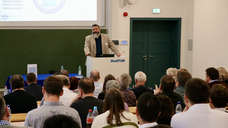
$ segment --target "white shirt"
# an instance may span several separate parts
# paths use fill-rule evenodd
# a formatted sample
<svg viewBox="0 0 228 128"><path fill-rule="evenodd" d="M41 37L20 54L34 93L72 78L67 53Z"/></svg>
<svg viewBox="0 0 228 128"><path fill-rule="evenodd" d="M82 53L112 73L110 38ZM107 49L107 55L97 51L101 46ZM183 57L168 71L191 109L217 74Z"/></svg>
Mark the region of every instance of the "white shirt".
<svg viewBox="0 0 228 128"><path fill-rule="evenodd" d="M106 119L109 114L110 111L108 109L107 111L97 116L94 120L92 124L91 128L100 128L110 125L108 124ZM138 125L138 121L136 116L129 112L125 111L123 111L123 114L125 118L124 119L121 115L120 119L122 123L128 122L132 122L133 124ZM114 128L136 128L135 126L131 125L123 125L125 126L120 126ZM115 122L115 118L114 116L113 124L117 124ZM126 119L130 119L131 120L126 120Z"/></svg>
<svg viewBox="0 0 228 128"><path fill-rule="evenodd" d="M157 125L159 125L155 122L151 123L147 123L140 126L139 128L149 128Z"/></svg>
<svg viewBox="0 0 228 128"><path fill-rule="evenodd" d="M63 94L64 95L60 96L60 100L58 101L60 101L66 106L70 106L72 101L77 95L77 94L68 89L69 88L63 87Z"/></svg>
<svg viewBox="0 0 228 128"><path fill-rule="evenodd" d="M227 113L211 109L209 105L204 103L205 104L194 104L194 105L190 107L188 111L177 114L175 114L172 118L171 123L171 127L176 128L227 128L228 126L228 115Z"/></svg>
<svg viewBox="0 0 228 128"><path fill-rule="evenodd" d="M99 93L101 93L103 88L103 84L99 83L98 81L94 81L95 88L94 93L94 97L97 98L98 98Z"/></svg>
<svg viewBox="0 0 228 128"><path fill-rule="evenodd" d="M221 111L226 112L226 108L214 108L214 110L218 110Z"/></svg>

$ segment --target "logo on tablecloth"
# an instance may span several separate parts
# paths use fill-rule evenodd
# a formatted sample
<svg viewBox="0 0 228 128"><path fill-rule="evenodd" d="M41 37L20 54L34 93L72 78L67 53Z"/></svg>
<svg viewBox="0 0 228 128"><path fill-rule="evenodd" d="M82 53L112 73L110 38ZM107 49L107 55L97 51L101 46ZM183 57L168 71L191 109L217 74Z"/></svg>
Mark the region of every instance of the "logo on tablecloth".
<svg viewBox="0 0 228 128"><path fill-rule="evenodd" d="M50 14L58 12L63 6L65 2L65 0L33 0L34 4L38 10L39 10L44 13Z"/></svg>
<svg viewBox="0 0 228 128"><path fill-rule="evenodd" d="M118 59L116 60L111 60L111 62L125 62L125 59Z"/></svg>

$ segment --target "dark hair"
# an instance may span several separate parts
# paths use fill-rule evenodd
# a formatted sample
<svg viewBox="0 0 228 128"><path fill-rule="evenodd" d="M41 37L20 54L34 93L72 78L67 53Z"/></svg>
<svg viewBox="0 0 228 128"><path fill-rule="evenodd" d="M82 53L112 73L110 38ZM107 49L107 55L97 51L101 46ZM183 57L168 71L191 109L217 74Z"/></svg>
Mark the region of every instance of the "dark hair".
<svg viewBox="0 0 228 128"><path fill-rule="evenodd" d="M218 85L215 85L212 87L210 97L212 101L214 106L217 108L226 107L228 102L228 90L225 86L221 84L216 84Z"/></svg>
<svg viewBox="0 0 228 128"><path fill-rule="evenodd" d="M59 96L62 92L63 85L63 81L61 77L55 76L51 75L53 76L49 76L45 79L43 84L44 86L45 91L49 94L55 95Z"/></svg>
<svg viewBox="0 0 228 128"><path fill-rule="evenodd" d="M106 93L106 83L110 80L116 80L114 76L111 74L107 74L109 75L105 76L103 86L102 92L105 93Z"/></svg>
<svg viewBox="0 0 228 128"><path fill-rule="evenodd" d="M93 24L92 27L96 27L100 28L98 24Z"/></svg>
<svg viewBox="0 0 228 128"><path fill-rule="evenodd" d="M10 80L11 87L13 90L16 89L23 88L24 86L24 80L22 76L18 74L16 74L12 76Z"/></svg>
<svg viewBox="0 0 228 128"><path fill-rule="evenodd" d="M185 93L188 98L192 104L201 103L208 103L210 92L210 88L208 84L203 80L199 78L193 78L189 80L188 80L185 86Z"/></svg>
<svg viewBox="0 0 228 128"><path fill-rule="evenodd" d="M111 125L112 127L113 123L113 120L115 120L114 124L117 124L119 126L124 124L122 123L120 118L121 116L127 120L130 120L125 118L122 112L125 110L124 106L124 102L122 94L119 90L115 88L110 88L112 89L109 89L105 96L105 100L103 110L103 112L107 112L105 111L109 110L109 114L107 118L105 119L107 119L107 123Z"/></svg>
<svg viewBox="0 0 228 128"><path fill-rule="evenodd" d="M162 124L158 124L158 125L151 127L147 127L150 128L173 128L167 125Z"/></svg>
<svg viewBox="0 0 228 128"><path fill-rule="evenodd" d="M68 77L64 75L56 75L61 78L62 78L64 86L69 86L70 85L70 81Z"/></svg>
<svg viewBox="0 0 228 128"><path fill-rule="evenodd" d="M53 116L52 116L46 119L44 123L44 127L42 128L80 128L79 124L77 124L79 123L75 121L72 117L64 115L55 115Z"/></svg>
<svg viewBox="0 0 228 128"><path fill-rule="evenodd" d="M162 91L165 92L173 92L174 90L175 85L175 81L172 76L166 75L165 75L161 78L160 82Z"/></svg>
<svg viewBox="0 0 228 128"><path fill-rule="evenodd" d="M170 98L166 95L159 95L157 98L159 99L161 106L161 111L160 109L161 113L158 118L159 119L165 118L168 117L172 117L174 114L174 107L172 102Z"/></svg>
<svg viewBox="0 0 228 128"><path fill-rule="evenodd" d="M99 71L95 70L94 70L90 72L90 75L92 79L96 81L99 80L100 75Z"/></svg>
<svg viewBox="0 0 228 128"><path fill-rule="evenodd" d="M82 91L86 94L91 93L93 93L95 88L93 79L86 77L85 78L81 78L79 81L79 88L83 90Z"/></svg>
<svg viewBox="0 0 228 128"><path fill-rule="evenodd" d="M28 73L26 77L27 82L30 83L36 82L36 75L33 73Z"/></svg>
<svg viewBox="0 0 228 128"><path fill-rule="evenodd" d="M6 110L6 106L4 98L1 96L0 97L0 120L2 120L5 114Z"/></svg>
<svg viewBox="0 0 228 128"><path fill-rule="evenodd" d="M69 74L67 70L62 70L62 73L61 71L60 75L64 75L68 77L69 79Z"/></svg>
<svg viewBox="0 0 228 128"><path fill-rule="evenodd" d="M176 79L177 77L177 82L179 82L179 85L184 87L187 81L192 78L191 74L189 72L185 71L179 71L178 70L177 75Z"/></svg>
<svg viewBox="0 0 228 128"><path fill-rule="evenodd" d="M73 90L74 90L78 88L78 83L79 81L77 77L72 77L68 78L70 79L70 88L68 89Z"/></svg>
<svg viewBox="0 0 228 128"><path fill-rule="evenodd" d="M208 68L205 70L208 77L209 76L211 80L219 79L219 74L218 70L213 67L209 67L211 68Z"/></svg>
<svg viewBox="0 0 228 128"><path fill-rule="evenodd" d="M155 122L157 120L160 110L160 102L158 98L153 94L149 92L145 92L147 93L144 93L140 96L138 100L137 107L140 117L145 121L150 122Z"/></svg>

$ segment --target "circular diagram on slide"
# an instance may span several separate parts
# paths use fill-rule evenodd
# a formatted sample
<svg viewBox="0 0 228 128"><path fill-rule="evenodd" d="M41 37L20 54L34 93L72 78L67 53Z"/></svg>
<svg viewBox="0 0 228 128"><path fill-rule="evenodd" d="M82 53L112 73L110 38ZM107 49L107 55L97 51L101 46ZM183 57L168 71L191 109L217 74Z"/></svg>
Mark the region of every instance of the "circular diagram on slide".
<svg viewBox="0 0 228 128"><path fill-rule="evenodd" d="M65 0L33 0L34 4L38 10L39 10L44 13L50 14L58 12L63 6L65 2Z"/></svg>

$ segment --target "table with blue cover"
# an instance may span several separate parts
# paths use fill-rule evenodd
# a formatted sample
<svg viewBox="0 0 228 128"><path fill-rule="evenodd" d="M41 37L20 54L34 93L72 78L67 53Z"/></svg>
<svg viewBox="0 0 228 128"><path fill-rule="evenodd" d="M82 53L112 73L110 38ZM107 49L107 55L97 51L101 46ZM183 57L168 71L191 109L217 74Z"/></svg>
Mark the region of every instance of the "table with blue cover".
<svg viewBox="0 0 228 128"><path fill-rule="evenodd" d="M44 79L51 75L54 75L52 74L38 74L37 77L37 84L41 86L43 86ZM6 82L6 85L8 89L12 90L11 87L10 82L9 82L12 76L9 76ZM83 77L81 74L80 76L76 73L72 73L74 74L69 74L69 77L77 77L79 79ZM27 83L26 80L26 75L22 75L23 79L24 79L25 87L29 85Z"/></svg>

